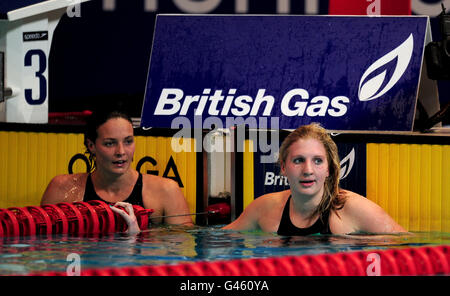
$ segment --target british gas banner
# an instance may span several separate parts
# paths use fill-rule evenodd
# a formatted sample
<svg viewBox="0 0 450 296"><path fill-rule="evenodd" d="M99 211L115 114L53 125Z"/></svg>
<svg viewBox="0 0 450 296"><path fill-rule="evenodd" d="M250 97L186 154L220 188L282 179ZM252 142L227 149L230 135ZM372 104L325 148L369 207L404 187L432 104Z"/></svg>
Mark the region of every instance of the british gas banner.
<svg viewBox="0 0 450 296"><path fill-rule="evenodd" d="M268 127L278 129L294 129L303 124L318 122L328 129L339 130L387 130L408 131L412 129L420 76L428 17L412 16L399 17L335 16L299 16L277 15L270 16L240 15L158 15L156 23L144 104L142 113L141 126L145 127L198 128L227 127L244 123L251 127Z"/></svg>

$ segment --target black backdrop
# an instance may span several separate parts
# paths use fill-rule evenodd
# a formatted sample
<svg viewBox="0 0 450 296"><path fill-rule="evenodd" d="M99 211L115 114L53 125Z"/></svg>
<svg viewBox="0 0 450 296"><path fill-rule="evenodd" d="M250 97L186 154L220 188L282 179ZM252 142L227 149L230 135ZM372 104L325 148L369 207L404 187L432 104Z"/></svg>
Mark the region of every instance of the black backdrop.
<svg viewBox="0 0 450 296"><path fill-rule="evenodd" d="M92 0L81 5L81 17L73 17L63 16L55 31L50 53L49 64L49 112L80 111L93 108L97 105L119 101L126 101L126 107L133 117L140 117L143 101L152 42L154 21L158 13L187 13L176 6L174 0L154 0L149 2L157 3L157 8L152 11L144 8L146 0ZM248 13L255 14L277 14L277 0L262 1L258 0L248 0ZM221 0L219 5L208 13L219 14L232 14L237 13L236 0ZM442 80L439 84L441 106L450 101L450 83ZM290 14L305 14L305 1L290 1ZM5 0L0 6L18 5L22 2L28 4L40 0ZM328 14L328 0L319 0L317 14ZM432 19L433 40L441 40L436 17ZM104 9L104 4L113 3L113 10ZM192 4L197 1L191 0Z"/></svg>

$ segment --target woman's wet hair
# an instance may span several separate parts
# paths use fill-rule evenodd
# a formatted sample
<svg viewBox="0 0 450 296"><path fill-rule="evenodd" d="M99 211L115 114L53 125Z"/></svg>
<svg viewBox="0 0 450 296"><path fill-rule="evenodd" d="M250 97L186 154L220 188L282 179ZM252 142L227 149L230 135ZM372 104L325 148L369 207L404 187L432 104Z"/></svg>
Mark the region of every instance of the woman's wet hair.
<svg viewBox="0 0 450 296"><path fill-rule="evenodd" d="M85 155L87 153L90 164L88 171L91 172L96 168L95 156L89 149L88 144L88 140L95 142L98 136L97 129L102 125L110 119L117 118L122 118L128 121L132 124L132 119L127 113L120 110L114 109L100 109L94 111L87 119L85 128L84 137L84 144L86 148Z"/></svg>
<svg viewBox="0 0 450 296"><path fill-rule="evenodd" d="M339 184L340 170L340 163L337 146L325 129L317 123L313 123L311 124L301 126L292 132L286 137L281 146L279 152L279 161L280 165L284 164L287 158L289 151L289 147L295 142L300 139L305 139L310 138L318 140L324 146L327 156L329 175L326 179L324 186L324 193L320 203L315 211L311 214L311 218L316 215L321 214L331 209L334 210L341 209L345 202L345 197L340 192Z"/></svg>

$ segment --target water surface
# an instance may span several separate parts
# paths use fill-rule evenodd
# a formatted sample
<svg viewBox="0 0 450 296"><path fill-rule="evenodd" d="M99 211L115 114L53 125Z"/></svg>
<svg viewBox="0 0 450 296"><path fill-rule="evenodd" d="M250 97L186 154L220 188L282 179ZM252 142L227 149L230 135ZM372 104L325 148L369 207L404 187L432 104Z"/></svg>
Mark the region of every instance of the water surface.
<svg viewBox="0 0 450 296"><path fill-rule="evenodd" d="M173 264L200 261L229 260L234 259L255 258L358 251L377 249L400 248L430 245L450 245L450 233L433 233L417 232L412 234L384 235L323 235L303 237L287 237L269 233L257 232L239 232L219 229L220 226L199 227L189 228L178 226L163 227L153 228L134 236L117 233L105 235L76 236L60 235L13 238L0 238L0 275L26 274L47 271L65 271L73 259L72 253L80 257L81 268L97 268Z"/></svg>

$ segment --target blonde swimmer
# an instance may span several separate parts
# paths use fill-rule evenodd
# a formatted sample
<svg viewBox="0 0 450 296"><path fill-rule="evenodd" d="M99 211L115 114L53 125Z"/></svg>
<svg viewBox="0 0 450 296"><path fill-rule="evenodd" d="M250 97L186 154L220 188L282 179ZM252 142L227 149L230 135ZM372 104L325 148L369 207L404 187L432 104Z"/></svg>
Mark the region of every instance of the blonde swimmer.
<svg viewBox="0 0 450 296"><path fill-rule="evenodd" d="M275 232L281 235L339 234L362 233L392 233L405 232L404 228L395 221L379 206L365 197L350 191L341 189L339 185L340 166L338 153L336 145L324 128L317 124L310 124L298 128L287 136L280 147L279 160L282 174L288 178L290 189L283 191L266 194L255 199L236 220L224 227L224 229L241 230L261 230L267 232Z"/></svg>

